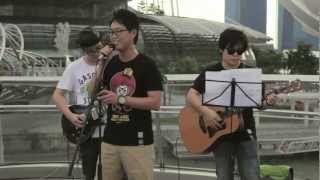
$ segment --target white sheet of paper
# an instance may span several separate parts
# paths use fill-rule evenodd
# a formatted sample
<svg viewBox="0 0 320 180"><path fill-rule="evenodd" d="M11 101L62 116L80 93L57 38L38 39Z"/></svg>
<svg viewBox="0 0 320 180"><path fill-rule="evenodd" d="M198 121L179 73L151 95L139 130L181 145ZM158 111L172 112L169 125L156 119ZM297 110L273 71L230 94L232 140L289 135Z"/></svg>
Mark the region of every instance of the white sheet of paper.
<svg viewBox="0 0 320 180"><path fill-rule="evenodd" d="M239 87L235 86L235 92L234 107L256 107L257 105L261 105L262 95L262 81L261 77L262 71L258 68L245 68L241 69L235 69L219 71L206 71L206 77L205 92L203 96L203 102L204 104L224 106L231 106L231 86L230 84L233 78L234 78L237 83ZM220 82L224 80L226 82Z"/></svg>

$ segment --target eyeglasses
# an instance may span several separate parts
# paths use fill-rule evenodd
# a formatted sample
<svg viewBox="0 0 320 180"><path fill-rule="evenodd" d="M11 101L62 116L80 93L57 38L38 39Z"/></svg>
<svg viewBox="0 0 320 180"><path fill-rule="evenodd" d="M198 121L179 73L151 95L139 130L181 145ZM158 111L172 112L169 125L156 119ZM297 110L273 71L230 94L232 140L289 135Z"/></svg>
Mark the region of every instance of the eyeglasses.
<svg viewBox="0 0 320 180"><path fill-rule="evenodd" d="M111 36L114 35L119 36L121 32L128 31L127 29L121 29L117 30L111 31Z"/></svg>
<svg viewBox="0 0 320 180"><path fill-rule="evenodd" d="M229 55L233 55L236 51L238 55L242 55L245 51L245 49L241 48L226 48Z"/></svg>

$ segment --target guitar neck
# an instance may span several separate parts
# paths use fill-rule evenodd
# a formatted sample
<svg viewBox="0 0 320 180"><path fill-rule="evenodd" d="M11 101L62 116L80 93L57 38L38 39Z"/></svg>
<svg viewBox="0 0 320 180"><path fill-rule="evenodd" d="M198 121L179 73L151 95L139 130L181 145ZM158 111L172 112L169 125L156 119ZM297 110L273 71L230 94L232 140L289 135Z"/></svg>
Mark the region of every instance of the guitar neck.
<svg viewBox="0 0 320 180"><path fill-rule="evenodd" d="M291 82L288 86L277 88L272 89L271 92L267 93L265 96L265 97L269 95L274 93L275 94L280 94L282 93L287 94L289 93L298 91L302 89L302 86L300 80L296 80L292 82Z"/></svg>

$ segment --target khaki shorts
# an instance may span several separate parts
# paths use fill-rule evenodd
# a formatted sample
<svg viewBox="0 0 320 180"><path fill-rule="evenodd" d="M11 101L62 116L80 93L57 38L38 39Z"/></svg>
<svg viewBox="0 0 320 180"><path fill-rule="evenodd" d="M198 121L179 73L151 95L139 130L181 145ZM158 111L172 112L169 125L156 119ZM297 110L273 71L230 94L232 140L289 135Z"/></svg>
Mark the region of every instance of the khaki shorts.
<svg viewBox="0 0 320 180"><path fill-rule="evenodd" d="M153 174L154 152L154 148L153 144L151 145L127 146L121 146L109 144L104 142L101 144L102 158L102 166L103 180L122 180L125 173L128 180L153 180Z"/></svg>

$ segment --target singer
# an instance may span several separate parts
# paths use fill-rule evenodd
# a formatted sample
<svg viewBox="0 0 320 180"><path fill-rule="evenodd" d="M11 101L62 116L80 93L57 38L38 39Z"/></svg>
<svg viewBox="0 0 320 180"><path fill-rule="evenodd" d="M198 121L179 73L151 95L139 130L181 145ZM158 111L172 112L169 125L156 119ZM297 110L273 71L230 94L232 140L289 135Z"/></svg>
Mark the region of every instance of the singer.
<svg viewBox="0 0 320 180"><path fill-rule="evenodd" d="M139 33L139 24L137 16L132 12L125 9L121 9L115 12L110 24L111 32L111 40L115 47L115 49L119 54L112 57L106 66L100 72L103 78L99 82L98 75L94 84L102 82L105 88L98 93L98 99L104 104L108 104L108 117L101 147L102 154L103 176L103 180L121 180L124 175L127 175L128 179L153 180L154 141L153 137L151 109L159 109L161 100L162 82L160 73L154 61L137 50L136 45Z"/></svg>
<svg viewBox="0 0 320 180"><path fill-rule="evenodd" d="M64 72L62 77L58 83L56 88L53 94L52 98L58 109L72 122L74 126L79 127L79 128L84 127L82 115L78 114L72 113L68 107L68 104L87 105L90 103L90 99L88 91L88 84L91 79L95 77L96 66L101 59L102 61L103 57L100 53L100 50L103 46L102 42L98 34L94 32L92 28L88 27L80 31L78 42L82 50L84 55L75 61L68 65ZM86 180L94 180L99 149L100 149L100 142L98 138L98 128L96 128L94 133L90 139L80 145L80 150L82 161L82 166L83 172ZM69 93L71 98L71 102L67 102L66 93Z"/></svg>

